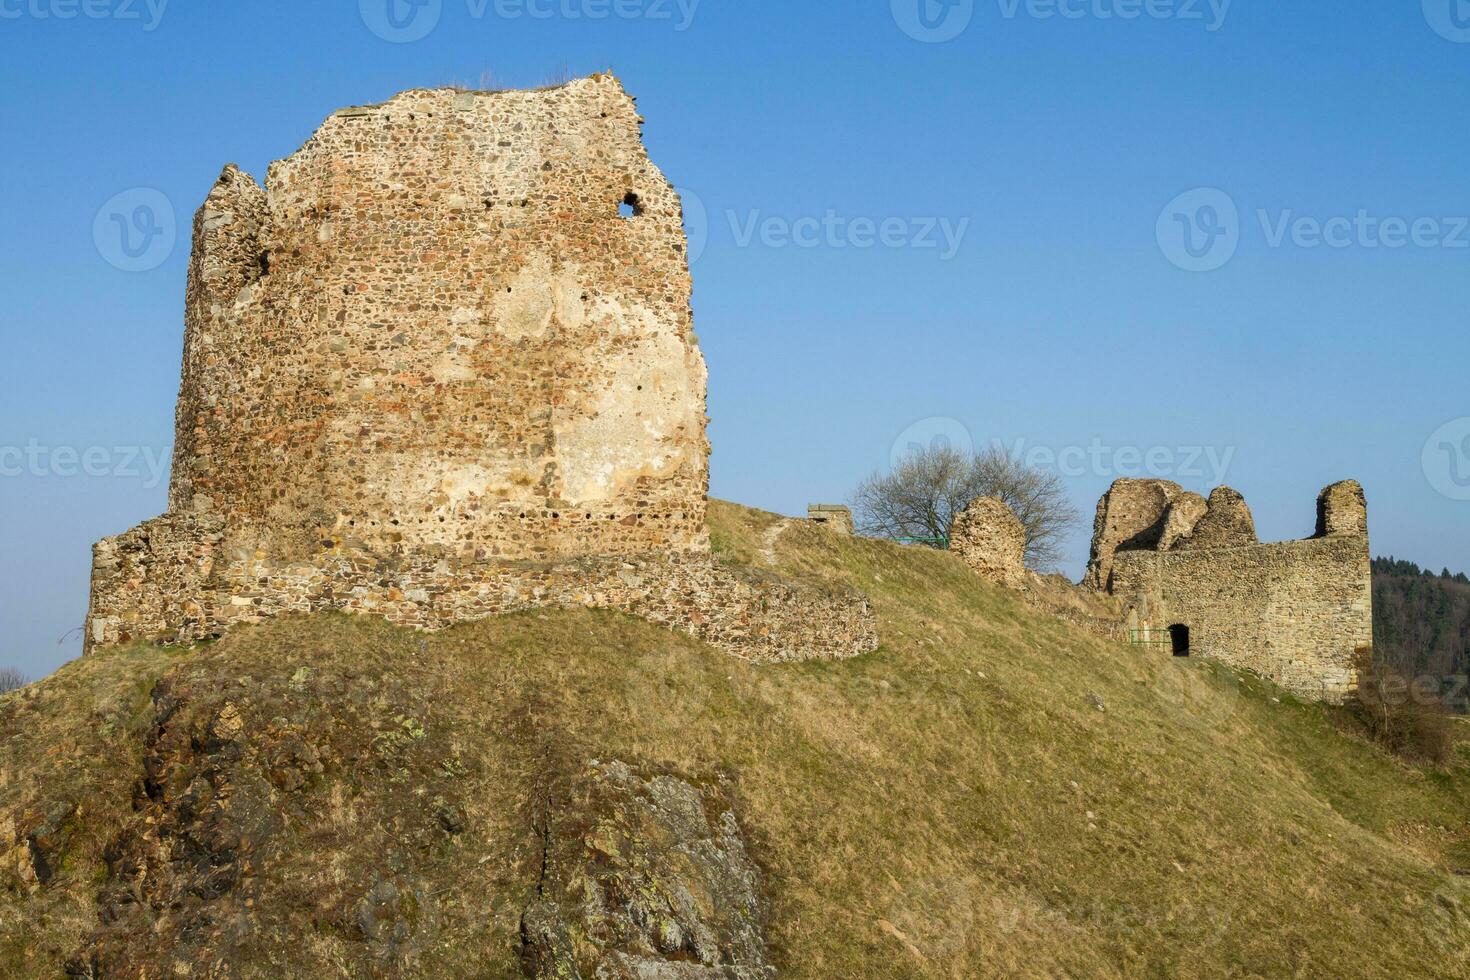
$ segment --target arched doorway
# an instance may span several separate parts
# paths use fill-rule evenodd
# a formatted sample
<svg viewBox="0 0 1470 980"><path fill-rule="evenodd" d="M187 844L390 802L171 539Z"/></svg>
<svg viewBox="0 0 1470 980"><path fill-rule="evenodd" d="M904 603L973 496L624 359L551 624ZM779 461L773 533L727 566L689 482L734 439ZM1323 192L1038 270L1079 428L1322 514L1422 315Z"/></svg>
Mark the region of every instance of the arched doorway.
<svg viewBox="0 0 1470 980"><path fill-rule="evenodd" d="M1172 652L1175 657L1190 657L1190 630L1187 625L1177 624L1169 627L1171 639Z"/></svg>

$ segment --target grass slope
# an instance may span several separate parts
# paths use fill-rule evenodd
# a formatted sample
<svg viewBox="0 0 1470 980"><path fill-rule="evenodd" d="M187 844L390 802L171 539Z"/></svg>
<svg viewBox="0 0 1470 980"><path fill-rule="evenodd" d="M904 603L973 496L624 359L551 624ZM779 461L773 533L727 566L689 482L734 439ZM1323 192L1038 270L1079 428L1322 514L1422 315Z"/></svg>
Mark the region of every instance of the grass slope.
<svg viewBox="0 0 1470 980"><path fill-rule="evenodd" d="M589 758L662 766L699 779L728 776L770 901L772 958L789 978L964 977L1470 976L1470 888L1453 872L1470 838L1470 757L1449 771L1412 769L1333 729L1324 709L1206 661L1182 661L1096 639L979 581L951 555L851 538L722 503L710 515L715 548L724 560L850 583L872 596L884 644L876 654L845 662L755 668L688 639L612 613L526 613L424 637L371 620L331 616L274 621L193 651L122 650L85 659L0 703L0 969L8 976L52 976L98 927L98 894L119 889L118 839L154 841L157 815L137 793L165 704L198 732L239 731L226 763L178 763L187 778L215 785L216 807L258 838L233 889L193 889L116 943L124 963L163 967L218 954L238 976L516 976L517 924L535 880L534 801ZM45 886L27 869L29 828L50 814L42 845L53 868ZM445 809L463 816L463 833L442 832Z"/></svg>

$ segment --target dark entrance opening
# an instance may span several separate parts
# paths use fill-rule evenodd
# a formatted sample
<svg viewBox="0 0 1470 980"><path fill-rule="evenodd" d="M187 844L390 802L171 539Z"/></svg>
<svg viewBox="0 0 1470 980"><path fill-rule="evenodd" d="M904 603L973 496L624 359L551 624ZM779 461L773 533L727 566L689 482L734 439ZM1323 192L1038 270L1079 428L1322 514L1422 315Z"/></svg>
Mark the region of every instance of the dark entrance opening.
<svg viewBox="0 0 1470 980"><path fill-rule="evenodd" d="M1177 624L1169 627L1171 639L1172 652L1175 657L1190 657L1190 631L1187 625Z"/></svg>

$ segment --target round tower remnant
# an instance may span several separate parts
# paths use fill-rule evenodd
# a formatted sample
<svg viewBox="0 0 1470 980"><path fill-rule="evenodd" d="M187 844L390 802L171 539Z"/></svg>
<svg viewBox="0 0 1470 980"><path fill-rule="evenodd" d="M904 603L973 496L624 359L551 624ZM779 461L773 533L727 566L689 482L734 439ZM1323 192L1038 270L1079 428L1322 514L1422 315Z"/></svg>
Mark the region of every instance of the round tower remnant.
<svg viewBox="0 0 1470 980"><path fill-rule="evenodd" d="M1026 528L1006 503L993 497L979 497L954 519L949 546L981 576L993 582L1012 587L1021 587L1025 580L1024 558L1027 542Z"/></svg>

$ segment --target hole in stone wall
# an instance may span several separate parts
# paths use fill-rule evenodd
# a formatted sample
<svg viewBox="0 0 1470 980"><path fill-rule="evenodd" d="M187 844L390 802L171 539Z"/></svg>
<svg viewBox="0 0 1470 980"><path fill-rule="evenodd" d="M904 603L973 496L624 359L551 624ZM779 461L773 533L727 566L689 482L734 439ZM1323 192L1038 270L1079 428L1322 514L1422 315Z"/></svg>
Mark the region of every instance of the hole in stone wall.
<svg viewBox="0 0 1470 980"><path fill-rule="evenodd" d="M1177 624L1169 627L1171 639L1172 652L1175 657L1190 657L1190 631L1187 625Z"/></svg>
<svg viewBox="0 0 1470 980"><path fill-rule="evenodd" d="M631 219L640 216L644 213L642 202L636 193L628 192L619 206L619 215L625 219Z"/></svg>
<svg viewBox="0 0 1470 980"><path fill-rule="evenodd" d="M269 275L270 269L270 259L268 251L263 251L258 256L258 263L261 276Z"/></svg>

